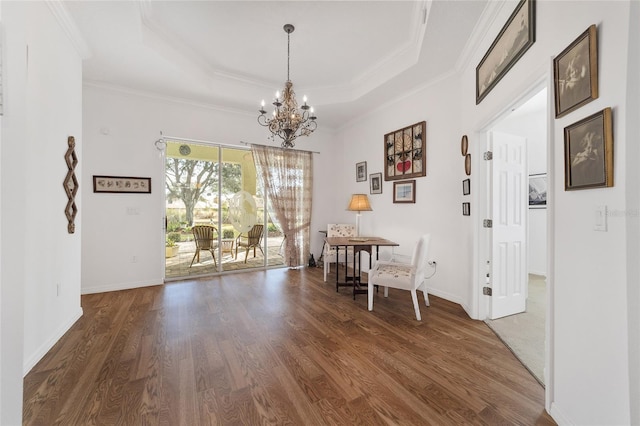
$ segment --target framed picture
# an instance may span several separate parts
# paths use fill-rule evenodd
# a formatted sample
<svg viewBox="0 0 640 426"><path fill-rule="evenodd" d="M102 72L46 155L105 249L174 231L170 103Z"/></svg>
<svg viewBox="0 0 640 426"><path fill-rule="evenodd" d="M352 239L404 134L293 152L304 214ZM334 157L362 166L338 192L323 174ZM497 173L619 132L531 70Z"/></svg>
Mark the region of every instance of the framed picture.
<svg viewBox="0 0 640 426"><path fill-rule="evenodd" d="M471 155L469 152L465 157L465 166L464 164L465 169L465 173L468 177L471 173Z"/></svg>
<svg viewBox="0 0 640 426"><path fill-rule="evenodd" d="M393 203L415 203L415 197L416 181L414 180L406 181L394 182L394 186Z"/></svg>
<svg viewBox="0 0 640 426"><path fill-rule="evenodd" d="M463 180L463 195L469 195L470 193L470 179L467 179Z"/></svg>
<svg viewBox="0 0 640 426"><path fill-rule="evenodd" d="M93 175L93 193L151 193L151 178L131 177L99 176Z"/></svg>
<svg viewBox="0 0 640 426"><path fill-rule="evenodd" d="M476 68L476 104L479 104L512 67L535 42L535 0L521 0Z"/></svg>
<svg viewBox="0 0 640 426"><path fill-rule="evenodd" d="M382 192L382 173L380 172L380 173L369 174L370 191L370 194L381 194Z"/></svg>
<svg viewBox="0 0 640 426"><path fill-rule="evenodd" d="M545 172L541 174L535 174L529 175L529 208L546 208L547 200L547 176Z"/></svg>
<svg viewBox="0 0 640 426"><path fill-rule="evenodd" d="M470 204L469 202L465 202L463 203L462 204L462 208L463 216L470 216Z"/></svg>
<svg viewBox="0 0 640 426"><path fill-rule="evenodd" d="M367 179L367 165L365 160L364 162L360 162L356 164L356 180L357 182L366 181Z"/></svg>
<svg viewBox="0 0 640 426"><path fill-rule="evenodd" d="M385 173L385 181L404 179L426 176L426 120L384 135Z"/></svg>
<svg viewBox="0 0 640 426"><path fill-rule="evenodd" d="M598 187L613 187L613 137L611 108L607 108L564 128L565 156L565 190L584 189Z"/></svg>
<svg viewBox="0 0 640 426"><path fill-rule="evenodd" d="M599 97L598 96L597 53L597 25L592 25L585 31L554 59L554 78L556 119Z"/></svg>

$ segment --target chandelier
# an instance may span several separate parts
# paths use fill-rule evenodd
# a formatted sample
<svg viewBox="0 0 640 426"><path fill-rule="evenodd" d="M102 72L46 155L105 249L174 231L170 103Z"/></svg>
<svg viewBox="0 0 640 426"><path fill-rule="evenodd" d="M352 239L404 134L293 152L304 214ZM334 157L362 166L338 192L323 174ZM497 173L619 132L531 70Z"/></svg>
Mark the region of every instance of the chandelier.
<svg viewBox="0 0 640 426"><path fill-rule="evenodd" d="M281 147L285 148L291 148L295 146L295 140L301 136L308 136L317 129L316 117L312 107L308 106L306 96L303 97L304 104L299 107L293 89L293 85L289 77L290 43L290 34L295 30L294 26L290 24L286 24L283 28L287 35L287 80L281 97L279 92L277 92L273 104L275 108L271 117L266 117L265 102L263 99L259 112L258 121L260 125L267 127L270 131L272 141L277 136L282 139Z"/></svg>

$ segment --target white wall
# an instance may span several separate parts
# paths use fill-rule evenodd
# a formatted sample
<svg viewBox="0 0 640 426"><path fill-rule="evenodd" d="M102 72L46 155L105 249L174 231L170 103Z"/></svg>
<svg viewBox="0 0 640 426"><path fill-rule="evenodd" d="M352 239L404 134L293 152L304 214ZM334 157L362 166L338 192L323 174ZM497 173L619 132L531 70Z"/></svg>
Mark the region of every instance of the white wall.
<svg viewBox="0 0 640 426"><path fill-rule="evenodd" d="M549 265L552 321L550 378L548 386L552 413L561 424L630 424L630 380L637 384L640 379L637 375L630 377L629 362L629 338L626 294L629 286L634 285L626 276L626 228L624 220L609 219L609 232L597 232L593 230L594 207L600 203L615 209L625 209L625 185L638 186L637 180L625 181L625 155L627 140L625 128L628 114L638 112L626 110L626 87L629 2L583 2L537 1L536 23L536 42L478 107L473 100L475 67L499 30L506 17L495 21L464 74L463 101L461 115L475 129L480 130L506 107L514 102L543 76L543 81L549 78L552 56L558 54L591 24L598 23L600 95L598 99L558 120L553 120L549 173L551 190L550 217L555 232L551 243L555 261ZM563 127L608 106L614 110L615 164L615 187L611 188L564 192ZM627 253L637 259L638 251ZM635 24L632 29L635 33L638 29Z"/></svg>
<svg viewBox="0 0 640 426"><path fill-rule="evenodd" d="M29 48L27 90L28 119L30 124L26 128L27 142L21 156L26 159L27 177L24 190L29 194L23 214L27 225L22 231L28 253L25 286L25 374L38 361L82 314L80 303L80 278L82 198L78 192L76 203L79 208L74 235L67 232L68 222L64 213L67 200L62 184L68 169L63 157L68 148L67 137L76 137L76 154L82 160L82 68L79 54L45 3L30 3L27 33ZM76 176L80 176L83 166L81 160L76 167ZM38 268L28 267L32 262L38 262Z"/></svg>
<svg viewBox="0 0 640 426"><path fill-rule="evenodd" d="M3 30L3 60L4 116L2 120L2 143L0 148L1 210L1 301L2 305L1 412L0 424L20 424L22 412L22 377L51 347L81 314L80 299L80 229L78 225L75 234L67 234L67 222L64 212L67 200L62 184L68 169L64 160L69 135L76 136L78 156L81 156L81 61L70 40L44 2L2 2ZM82 216L81 196L77 201ZM61 292L57 295L56 286L59 282Z"/></svg>
<svg viewBox="0 0 640 426"><path fill-rule="evenodd" d="M410 255L420 236L425 233L432 233L429 258L437 262L437 273L426 282L431 293L462 304L469 300L471 276L468 268L471 251L470 218L462 215L462 201L470 201L470 196L462 196L462 182L466 177L464 170L464 160L460 151L460 140L463 133L456 124L459 120L456 110L458 96L456 79L451 77L438 84L424 89L406 98L401 102L383 107L352 124L341 132L339 139L343 151L339 156L345 159L341 180L346 183L338 190L342 197L341 204L346 206L351 193L369 193L369 182L355 182L355 166L357 162L366 161L369 174L382 171L384 180L385 155L384 134L426 120L426 176L416 178L416 204L393 204L393 181L384 181L382 194L369 196L373 212L362 212L361 229L362 235L375 235L390 239L401 244L394 252ZM353 212L346 212L345 219L353 221Z"/></svg>
<svg viewBox="0 0 640 426"><path fill-rule="evenodd" d="M163 230L164 204L164 163L154 145L162 130L164 135L235 145L245 148L240 142L266 143L267 130L256 124L256 116L231 112L92 86L87 86L84 92L84 164L81 184L84 210L83 223L82 293L90 293L162 284L164 275L164 235ZM331 134L318 130L309 138L298 141L298 148L320 151L314 158L314 204L312 214L311 250L319 257L322 237L317 231L326 228L326 221L333 208L329 202L337 182L331 171L336 165L331 148ZM94 194L92 188L92 175L133 176L152 177L152 194ZM138 214L127 214L134 209ZM131 262L134 255L137 263Z"/></svg>

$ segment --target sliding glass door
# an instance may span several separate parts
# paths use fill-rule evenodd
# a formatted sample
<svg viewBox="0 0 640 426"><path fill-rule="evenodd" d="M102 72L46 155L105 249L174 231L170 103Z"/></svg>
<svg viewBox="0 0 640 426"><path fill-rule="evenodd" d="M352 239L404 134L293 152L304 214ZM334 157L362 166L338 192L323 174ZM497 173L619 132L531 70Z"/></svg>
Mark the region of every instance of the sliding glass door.
<svg viewBox="0 0 640 426"><path fill-rule="evenodd" d="M279 227L273 223L267 209L263 190L256 176L256 170L251 152L246 149L195 143L176 140L167 142L165 172L166 212L166 258L165 277L169 280L253 268L284 266L282 251L283 237Z"/></svg>

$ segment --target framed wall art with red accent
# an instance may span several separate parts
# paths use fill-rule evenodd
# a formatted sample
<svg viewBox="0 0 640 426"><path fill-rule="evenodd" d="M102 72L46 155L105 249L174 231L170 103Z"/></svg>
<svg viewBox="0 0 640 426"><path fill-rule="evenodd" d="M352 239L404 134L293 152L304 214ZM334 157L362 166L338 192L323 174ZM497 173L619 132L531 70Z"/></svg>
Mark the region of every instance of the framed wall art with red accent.
<svg viewBox="0 0 640 426"><path fill-rule="evenodd" d="M414 178L419 177L426 176L426 120L407 127L385 134L384 138L385 160L385 181Z"/></svg>

